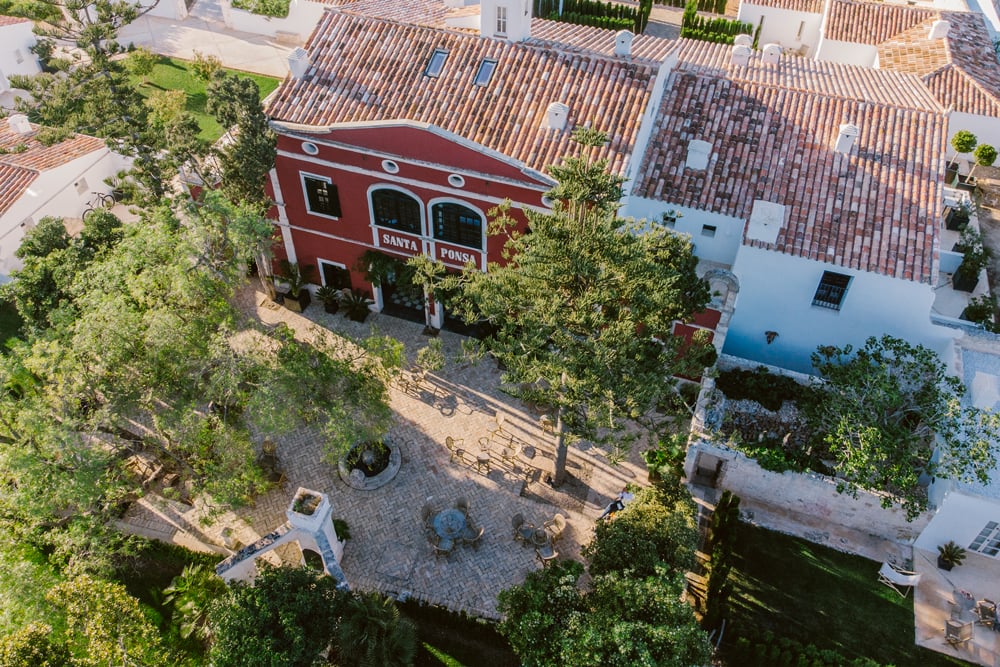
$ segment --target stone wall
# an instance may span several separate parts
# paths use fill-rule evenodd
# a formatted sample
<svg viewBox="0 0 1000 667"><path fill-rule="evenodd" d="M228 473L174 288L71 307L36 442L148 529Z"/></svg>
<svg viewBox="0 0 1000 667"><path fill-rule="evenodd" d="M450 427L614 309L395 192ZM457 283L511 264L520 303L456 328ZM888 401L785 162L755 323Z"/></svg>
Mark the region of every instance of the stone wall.
<svg viewBox="0 0 1000 667"><path fill-rule="evenodd" d="M715 488L729 490L743 499L743 509L752 512L755 506L765 510L752 516L743 516L765 527L796 534L841 550L862 553L850 543L839 543L829 537L840 532L841 528L878 538L911 544L933 516L928 512L911 522L906 521L905 513L896 508L883 509L878 495L860 491L856 497L838 492L836 479L812 473L772 472L764 469L743 454L700 438L693 441L688 451L684 469L689 480L707 480L715 472ZM799 530L789 529L791 524L798 524Z"/></svg>

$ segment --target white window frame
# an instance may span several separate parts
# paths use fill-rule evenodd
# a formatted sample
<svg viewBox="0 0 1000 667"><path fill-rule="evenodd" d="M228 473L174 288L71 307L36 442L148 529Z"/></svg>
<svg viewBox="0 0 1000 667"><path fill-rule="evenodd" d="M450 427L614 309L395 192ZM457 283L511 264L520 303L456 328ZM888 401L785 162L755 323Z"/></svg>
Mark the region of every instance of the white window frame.
<svg viewBox="0 0 1000 667"><path fill-rule="evenodd" d="M508 8L504 5L499 5L496 7L495 18L495 35L504 36L507 34L508 22Z"/></svg>
<svg viewBox="0 0 1000 667"><path fill-rule="evenodd" d="M305 182L306 178L323 181L331 185L335 185L330 177L308 172L300 171L300 184L306 211L308 214L319 217L338 221L342 218L324 213L311 210L307 187ZM341 215L343 215L343 207L341 203ZM339 202L339 187L338 189L338 204Z"/></svg>
<svg viewBox="0 0 1000 667"><path fill-rule="evenodd" d="M323 270L323 265L325 264L345 270L350 274L350 269L345 264L325 259L317 258L317 263L320 275L322 285L326 287L326 276Z"/></svg>
<svg viewBox="0 0 1000 667"><path fill-rule="evenodd" d="M450 197L443 197L430 200L426 206L426 224L428 239L435 244L439 243L451 246L465 248L469 251L481 253L485 257L487 250L489 221L483 210L467 201ZM451 241L435 238L434 232L433 206L448 203L456 204L467 208L477 213L481 219L481 248L473 248Z"/></svg>

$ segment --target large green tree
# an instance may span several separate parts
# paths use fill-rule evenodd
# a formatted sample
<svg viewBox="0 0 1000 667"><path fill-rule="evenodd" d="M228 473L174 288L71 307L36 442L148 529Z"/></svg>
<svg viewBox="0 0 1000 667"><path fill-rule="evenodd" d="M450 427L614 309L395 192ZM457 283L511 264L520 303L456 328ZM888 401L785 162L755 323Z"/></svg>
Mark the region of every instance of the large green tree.
<svg viewBox="0 0 1000 667"><path fill-rule="evenodd" d="M308 568L272 567L264 566L252 585L237 582L210 612L209 625L213 639L210 651L211 664L217 667L271 667L275 665L309 667L317 662L319 654L334 639L340 616L350 597L349 593L337 590L335 581Z"/></svg>
<svg viewBox="0 0 1000 667"><path fill-rule="evenodd" d="M583 666L633 666L685 667L707 664L711 649L706 635L699 627L690 604L683 599L684 572L692 562L697 540L693 504L689 493L678 481L644 491L609 523L600 525L593 542L585 550L592 582L585 588L578 583L584 566L576 561L557 561L549 567L530 573L524 583L499 593L499 608L505 617L498 627L526 667Z"/></svg>
<svg viewBox="0 0 1000 667"><path fill-rule="evenodd" d="M507 230L506 265L491 264L485 274L469 266L460 279L446 278L441 283L448 289L461 288L457 303L468 319L487 320L497 332L483 343L504 367L503 379L513 393L530 402L550 407L556 417L558 441L554 483L560 484L565 477L567 440L584 439L626 447L633 433L625 426L651 416L676 390L675 375L696 376L714 360L713 350L702 338L687 347L671 334L676 320L688 320L708 303L709 289L695 273L696 262L689 239L659 225L620 219L616 214L623 179L608 173L607 161L575 156L550 169L560 184L549 193L557 202L550 214L525 209L531 233L518 235L505 215L493 223L491 231ZM604 140L601 133L583 132L576 135L586 148ZM648 418L643 425L654 428L664 422Z"/></svg>
<svg viewBox="0 0 1000 667"><path fill-rule="evenodd" d="M146 203L157 203L170 192L170 185L181 164L197 172L207 149L207 145L197 139L198 127L188 112L167 123L150 122L149 109L130 80L127 65L137 61L121 57L127 49L118 41L118 31L153 7L156 3L141 3L128 0L98 0L82 3L72 0L42 0L61 18L38 25L39 43L34 49L43 63L44 71L36 75L10 77L14 86L28 90L31 95L18 101L19 110L26 112L31 120L47 128L46 133L53 137L54 130L83 133L103 138L111 149L134 159L126 191L133 198Z"/></svg>
<svg viewBox="0 0 1000 667"><path fill-rule="evenodd" d="M808 415L813 429L832 453L843 490L865 489L883 494L883 507L898 501L911 519L927 508L926 492L921 483L921 476L987 482L1000 454L1000 415L976 408L963 401L965 389L959 378L950 375L935 351L888 335L869 338L863 347L820 347L811 360L823 379L818 399L808 407Z"/></svg>
<svg viewBox="0 0 1000 667"><path fill-rule="evenodd" d="M140 452L180 475L185 490L208 493L220 506L244 503L265 486L250 433L277 435L307 423L317 427L332 460L357 440L381 436L390 417L386 394L387 366L400 363L400 344L376 336L359 345L316 330L309 342L297 339L288 328L263 329L244 319L231 302L235 289L245 281L246 262L270 241L271 225L253 210L231 206L217 193L211 192L180 216L165 208L124 229L124 239L96 255L59 288L58 313L0 359L0 475L11 483L0 485L0 517L71 561L93 561L102 549L122 547L109 536L107 517L142 484L127 466L130 455ZM53 251L67 251L54 233Z"/></svg>

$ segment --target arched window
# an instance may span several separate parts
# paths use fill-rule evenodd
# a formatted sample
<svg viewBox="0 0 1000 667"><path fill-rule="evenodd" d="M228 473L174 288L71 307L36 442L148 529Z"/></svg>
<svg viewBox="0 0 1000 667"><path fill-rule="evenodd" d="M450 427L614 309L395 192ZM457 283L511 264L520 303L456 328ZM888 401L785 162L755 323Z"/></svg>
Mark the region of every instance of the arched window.
<svg viewBox="0 0 1000 667"><path fill-rule="evenodd" d="M482 218L479 213L467 207L456 203L446 202L432 205L433 231L434 238L441 241L478 249L482 249Z"/></svg>
<svg viewBox="0 0 1000 667"><path fill-rule="evenodd" d="M371 202L374 222L376 225L414 234L421 234L421 203L410 195L394 189L383 188L371 191Z"/></svg>

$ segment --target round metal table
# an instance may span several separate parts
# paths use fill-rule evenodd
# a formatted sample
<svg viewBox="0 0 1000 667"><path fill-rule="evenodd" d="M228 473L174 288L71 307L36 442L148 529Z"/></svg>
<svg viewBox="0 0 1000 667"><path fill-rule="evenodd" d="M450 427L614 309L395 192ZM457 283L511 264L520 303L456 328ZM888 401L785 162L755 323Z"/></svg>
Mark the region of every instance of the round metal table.
<svg viewBox="0 0 1000 667"><path fill-rule="evenodd" d="M466 526L466 518L463 511L453 508L440 511L433 519L433 526L435 533L443 539L455 540L461 536Z"/></svg>

